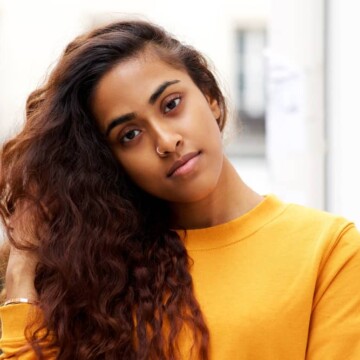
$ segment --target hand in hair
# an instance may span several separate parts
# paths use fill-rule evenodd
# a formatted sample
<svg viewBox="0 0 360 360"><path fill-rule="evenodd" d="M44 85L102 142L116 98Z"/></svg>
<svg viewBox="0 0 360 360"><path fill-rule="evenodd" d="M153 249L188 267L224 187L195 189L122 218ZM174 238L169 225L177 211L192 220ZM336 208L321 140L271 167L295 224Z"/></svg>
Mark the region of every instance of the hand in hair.
<svg viewBox="0 0 360 360"><path fill-rule="evenodd" d="M6 299L19 298L27 298L33 300L37 300L37 293L34 286L35 273L37 262L37 253L30 248L37 246L33 236L34 232L32 231L31 212L28 207L25 211L19 209L11 218L11 230L10 252L5 277Z"/></svg>
<svg viewBox="0 0 360 360"><path fill-rule="evenodd" d="M26 250L19 250L12 246L11 246L9 259L5 277L6 297L7 299L18 298L27 298L33 300L37 300L37 294L34 286L35 270L37 262L35 254Z"/></svg>

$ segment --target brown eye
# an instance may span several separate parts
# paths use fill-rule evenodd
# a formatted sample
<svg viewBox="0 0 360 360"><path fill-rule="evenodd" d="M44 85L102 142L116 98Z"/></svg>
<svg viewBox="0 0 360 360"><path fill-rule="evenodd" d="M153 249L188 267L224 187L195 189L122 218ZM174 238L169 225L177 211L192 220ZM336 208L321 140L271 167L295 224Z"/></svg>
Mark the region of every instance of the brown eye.
<svg viewBox="0 0 360 360"><path fill-rule="evenodd" d="M141 133L141 131L136 129L134 130L128 131L125 135L121 137L120 141L124 143L126 142L130 142L131 141Z"/></svg>
<svg viewBox="0 0 360 360"><path fill-rule="evenodd" d="M166 104L164 108L164 113L167 113L171 111L177 107L180 103L181 99L180 97L175 97L177 98L174 98L168 102Z"/></svg>

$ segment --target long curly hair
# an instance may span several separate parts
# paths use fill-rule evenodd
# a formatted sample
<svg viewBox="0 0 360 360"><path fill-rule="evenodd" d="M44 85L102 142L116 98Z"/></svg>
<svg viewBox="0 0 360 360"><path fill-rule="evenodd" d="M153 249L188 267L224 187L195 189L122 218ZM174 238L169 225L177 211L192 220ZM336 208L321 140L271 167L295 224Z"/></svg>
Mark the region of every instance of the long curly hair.
<svg viewBox="0 0 360 360"><path fill-rule="evenodd" d="M41 344L45 338L48 347L58 348L57 359L176 359L180 357L179 336L184 326L191 330L193 342L192 349L200 359L208 359L209 334L201 309L194 295L192 279L189 270L191 262L183 243L177 232L171 230L167 203L149 195L132 183L112 153L104 137L98 129L90 108L94 88L101 78L113 67L151 47L164 61L187 72L201 91L217 101L222 113L217 123L222 131L226 118L225 100L204 56L194 49L181 43L158 26L144 21L120 21L96 29L78 37L69 44L43 86L31 93L27 101L25 125L19 134L3 145L0 161L0 213L11 243L16 247L36 252L39 262L36 270L35 285L43 318L41 328L28 338L39 359L43 357ZM32 241L21 241L14 236L10 218L21 208L31 214Z"/></svg>

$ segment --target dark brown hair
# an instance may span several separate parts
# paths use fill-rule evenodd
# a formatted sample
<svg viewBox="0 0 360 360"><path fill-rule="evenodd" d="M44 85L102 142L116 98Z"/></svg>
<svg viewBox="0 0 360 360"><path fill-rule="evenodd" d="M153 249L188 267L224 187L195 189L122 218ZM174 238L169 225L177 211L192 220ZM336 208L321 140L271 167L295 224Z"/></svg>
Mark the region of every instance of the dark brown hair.
<svg viewBox="0 0 360 360"><path fill-rule="evenodd" d="M90 109L91 95L100 78L114 66L144 51L145 47L150 47L165 61L185 70L202 92L219 103L222 115L218 120L220 130L224 126L226 115L225 100L205 58L196 50L179 42L159 27L144 21L121 21L94 30L77 38L70 43L43 87L33 92L28 99L25 125L21 132L3 146L0 165L0 203L1 217L14 246L27 248L37 253L39 260L35 281L44 320L42 325L53 335L48 337L49 346L58 347L58 359L175 359L179 357L178 341L181 330L185 325L193 332L194 349L203 360L208 358L209 333L193 290L192 279L189 272L190 260L178 234L170 229L166 203L145 193L130 181L112 154L102 134L98 131ZM26 244L13 236L9 222L20 203L31 203L32 235L36 240ZM41 359L41 351L38 345L42 336L35 333L29 340Z"/></svg>

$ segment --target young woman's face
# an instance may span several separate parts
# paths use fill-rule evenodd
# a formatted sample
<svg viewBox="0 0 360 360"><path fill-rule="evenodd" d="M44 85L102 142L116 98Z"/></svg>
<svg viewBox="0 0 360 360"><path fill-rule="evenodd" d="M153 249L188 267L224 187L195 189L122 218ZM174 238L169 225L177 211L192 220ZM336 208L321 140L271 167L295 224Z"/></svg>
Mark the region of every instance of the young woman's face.
<svg viewBox="0 0 360 360"><path fill-rule="evenodd" d="M210 194L216 186L222 169L223 157L221 135L216 119L220 117L220 109L217 102L205 96L193 82L186 72L175 68L161 60L156 55L144 55L122 62L105 75L98 84L94 93L92 109L100 129L107 137L110 146L117 159L133 181L141 188L152 195L170 202L191 202L200 200Z"/></svg>

